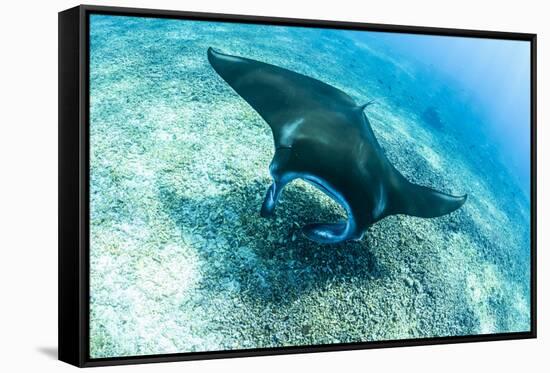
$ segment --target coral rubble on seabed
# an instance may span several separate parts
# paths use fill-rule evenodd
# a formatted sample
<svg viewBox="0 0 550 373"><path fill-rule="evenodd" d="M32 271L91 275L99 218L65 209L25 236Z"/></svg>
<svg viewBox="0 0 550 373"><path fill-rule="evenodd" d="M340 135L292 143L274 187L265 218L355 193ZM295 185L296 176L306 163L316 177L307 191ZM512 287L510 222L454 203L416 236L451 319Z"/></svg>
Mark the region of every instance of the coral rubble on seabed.
<svg viewBox="0 0 550 373"><path fill-rule="evenodd" d="M519 197L511 204L506 196L520 193L487 145L474 155L464 149L464 139L446 125L468 126L449 116L452 110L437 102L441 122L437 129L425 125L419 103L433 98L415 90L423 70L399 61L366 42L359 42L344 32L320 30L138 18L119 19L93 15L91 23L91 127L90 356L103 357L382 340L529 330L529 254L528 203ZM227 52L270 62L322 80L344 90L360 102L377 101L366 111L376 134L392 163L410 180L450 192L469 194L468 202L456 212L434 220L392 215L371 227L362 241L320 246L300 236L299 227L310 222L344 219L343 209L309 184L297 180L284 190L274 219L260 219L259 209L270 180L268 168L274 150L270 130L260 117L212 71L205 56L210 45ZM440 83L423 84L423 92L437 91Z"/></svg>

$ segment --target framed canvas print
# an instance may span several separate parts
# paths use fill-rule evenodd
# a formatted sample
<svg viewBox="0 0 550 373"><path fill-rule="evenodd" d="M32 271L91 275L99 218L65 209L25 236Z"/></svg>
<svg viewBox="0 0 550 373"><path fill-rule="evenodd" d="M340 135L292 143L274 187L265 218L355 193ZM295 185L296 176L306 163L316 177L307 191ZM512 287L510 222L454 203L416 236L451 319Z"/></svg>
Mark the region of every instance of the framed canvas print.
<svg viewBox="0 0 550 373"><path fill-rule="evenodd" d="M80 6L59 13L59 359L78 366L89 366L527 338L536 337L535 215L536 36L531 34L445 29L88 6Z"/></svg>

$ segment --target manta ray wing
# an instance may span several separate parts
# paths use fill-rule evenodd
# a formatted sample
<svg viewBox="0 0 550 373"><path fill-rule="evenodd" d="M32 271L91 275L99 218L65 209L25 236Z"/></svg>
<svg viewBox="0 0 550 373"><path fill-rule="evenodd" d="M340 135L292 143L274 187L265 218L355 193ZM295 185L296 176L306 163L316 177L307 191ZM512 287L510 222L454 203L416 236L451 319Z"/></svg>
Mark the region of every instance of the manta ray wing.
<svg viewBox="0 0 550 373"><path fill-rule="evenodd" d="M207 52L209 62L214 69L236 92L254 108L270 126L274 132L278 132L282 126L290 125L300 119L301 113L319 109L326 110L327 103L333 106L350 107L356 107L354 100L348 95L342 91L318 80L280 67L246 58L228 55L210 48Z"/></svg>

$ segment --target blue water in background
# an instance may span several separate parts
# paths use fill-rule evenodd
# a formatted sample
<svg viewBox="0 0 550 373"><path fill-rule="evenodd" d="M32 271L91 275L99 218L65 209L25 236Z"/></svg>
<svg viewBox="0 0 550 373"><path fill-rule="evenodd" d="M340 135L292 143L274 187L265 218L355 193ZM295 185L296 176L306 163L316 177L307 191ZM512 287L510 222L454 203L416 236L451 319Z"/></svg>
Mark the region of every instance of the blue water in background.
<svg viewBox="0 0 550 373"><path fill-rule="evenodd" d="M530 43L526 41L519 41L461 37L421 35L394 33L375 33L355 32L354 37L384 49L396 58L423 65L432 80L440 80L465 93L464 101L456 103L464 105L463 114L474 113L477 126L468 126L459 118L453 118L453 124L473 141L493 141L497 144L502 159L512 173L516 176L524 195L529 196L530 184L530 106L531 102L530 63Z"/></svg>

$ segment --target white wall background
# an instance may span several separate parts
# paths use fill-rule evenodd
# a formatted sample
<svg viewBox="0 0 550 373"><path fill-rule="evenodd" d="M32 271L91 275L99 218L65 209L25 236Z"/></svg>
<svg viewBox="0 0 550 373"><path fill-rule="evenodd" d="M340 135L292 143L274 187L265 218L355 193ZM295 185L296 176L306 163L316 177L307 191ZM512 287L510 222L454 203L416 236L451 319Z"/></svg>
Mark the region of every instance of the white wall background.
<svg viewBox="0 0 550 373"><path fill-rule="evenodd" d="M0 15L0 248L0 365L5 372L30 371L68 371L71 367L56 360L57 342L57 12L78 4L74 1L27 1L4 1ZM548 297L550 272L547 249L550 239L547 226L549 218L549 198L546 192L549 186L549 174L546 162L550 160L550 132L546 124L549 118L549 69L550 26L544 1L526 0L521 1L439 0L319 1L276 0L267 2L247 0L216 0L158 1L132 0L105 1L95 0L94 4L182 10L398 24L527 32L538 33L538 94L538 160L538 221L539 339L530 340L451 345L222 360L118 367L109 369L120 371L166 371L207 372L306 371L329 372L357 370L375 372L405 371L409 372L526 371L546 371L550 368L549 313Z"/></svg>

